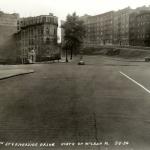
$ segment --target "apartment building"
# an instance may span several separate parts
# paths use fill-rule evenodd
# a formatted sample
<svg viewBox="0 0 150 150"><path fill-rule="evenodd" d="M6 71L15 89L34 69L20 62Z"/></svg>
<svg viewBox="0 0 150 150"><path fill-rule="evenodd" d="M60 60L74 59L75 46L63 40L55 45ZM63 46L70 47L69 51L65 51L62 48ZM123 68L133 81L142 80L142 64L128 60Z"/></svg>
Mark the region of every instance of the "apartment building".
<svg viewBox="0 0 150 150"><path fill-rule="evenodd" d="M84 46L88 45L89 46L106 45L111 45L113 42L113 22L114 12L113 11L94 16L83 16L79 18L84 21L86 28L87 34L86 32L86 37L84 41Z"/></svg>
<svg viewBox="0 0 150 150"><path fill-rule="evenodd" d="M83 20L85 23L87 29L87 33L84 45L91 46L106 45L110 45L114 44L119 45L129 45L129 16L132 10L129 6L128 8L123 9L116 12L112 11L102 14L94 16L87 17L86 20L84 18ZM82 16L81 18L83 18Z"/></svg>
<svg viewBox="0 0 150 150"><path fill-rule="evenodd" d="M64 37L65 35L63 26L65 23L65 21L61 20L61 43L64 43Z"/></svg>
<svg viewBox="0 0 150 150"><path fill-rule="evenodd" d="M133 13L131 13L129 21L129 25L130 37L129 35L130 40L128 41L130 41L130 45L135 46L150 46L149 41L150 43L149 38L150 26L149 21L150 23L150 16L149 18L150 12L150 5L149 7L143 6L142 7L136 8Z"/></svg>
<svg viewBox="0 0 150 150"><path fill-rule="evenodd" d="M121 10L116 11L114 17L114 39L113 43L117 45L129 45L129 17L133 10L129 7L125 8Z"/></svg>
<svg viewBox="0 0 150 150"><path fill-rule="evenodd" d="M137 19L136 18L137 14L138 13L134 12L130 14L129 19L129 45L136 46L137 42Z"/></svg>
<svg viewBox="0 0 150 150"><path fill-rule="evenodd" d="M144 11L146 12L142 12L136 16L137 28L137 36L136 45L143 46L148 46L149 48L150 44L150 11Z"/></svg>
<svg viewBox="0 0 150 150"><path fill-rule="evenodd" d="M12 14L5 13L1 11L0 12L0 63L14 63L16 60L16 56L17 50L16 43L14 35L17 31L17 21L19 17L19 14L14 13Z"/></svg>
<svg viewBox="0 0 150 150"><path fill-rule="evenodd" d="M118 45L127 46L131 45L133 46L138 45L148 45L148 41L144 44L143 43L141 38L141 42L139 41L142 33L143 34L144 34L143 30L147 30L145 32L148 34L148 31L150 27L147 22L149 22L148 16L149 15L141 12L150 11L150 6L143 6L135 9L132 9L129 7L116 11L111 11L103 14L92 16L85 15L85 16L80 17L84 22L85 23L87 32L86 37L84 41L84 46L90 46L109 45ZM147 36L148 38L148 35L143 35L143 37ZM141 14L143 16L140 18ZM136 34L139 33L140 35Z"/></svg>
<svg viewBox="0 0 150 150"><path fill-rule="evenodd" d="M18 59L19 59L24 63L26 62L28 58L30 53L34 51L36 55L36 60L39 61L40 61L54 53L54 51L58 48L55 48L57 43L57 35L58 19L57 17L50 13L49 15L43 15L34 17L22 18L18 21L18 31L17 35L18 47L19 52L18 53Z"/></svg>

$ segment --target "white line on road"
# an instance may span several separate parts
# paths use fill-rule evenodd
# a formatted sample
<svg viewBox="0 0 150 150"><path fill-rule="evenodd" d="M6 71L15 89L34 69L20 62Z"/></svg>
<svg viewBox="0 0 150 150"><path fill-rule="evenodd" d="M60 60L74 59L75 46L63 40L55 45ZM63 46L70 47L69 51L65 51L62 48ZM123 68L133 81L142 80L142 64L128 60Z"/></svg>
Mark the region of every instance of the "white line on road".
<svg viewBox="0 0 150 150"><path fill-rule="evenodd" d="M124 73L120 71L120 75L121 74L136 84L142 88L150 94L150 90L149 90L145 87L130 77Z"/></svg>

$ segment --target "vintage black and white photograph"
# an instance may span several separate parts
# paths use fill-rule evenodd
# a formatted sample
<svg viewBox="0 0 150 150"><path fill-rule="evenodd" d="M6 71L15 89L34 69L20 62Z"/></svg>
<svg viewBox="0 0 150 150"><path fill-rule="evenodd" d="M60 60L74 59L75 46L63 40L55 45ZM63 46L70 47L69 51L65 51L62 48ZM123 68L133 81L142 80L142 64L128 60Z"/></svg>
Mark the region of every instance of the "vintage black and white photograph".
<svg viewBox="0 0 150 150"><path fill-rule="evenodd" d="M0 0L0 150L150 150L150 0L47 0Z"/></svg>

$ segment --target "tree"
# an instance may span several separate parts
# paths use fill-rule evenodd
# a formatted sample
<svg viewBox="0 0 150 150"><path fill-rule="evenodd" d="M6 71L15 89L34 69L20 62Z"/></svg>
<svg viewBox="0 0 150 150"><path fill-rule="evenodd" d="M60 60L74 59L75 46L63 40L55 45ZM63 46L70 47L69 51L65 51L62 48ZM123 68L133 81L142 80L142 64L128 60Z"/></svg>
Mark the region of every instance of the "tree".
<svg viewBox="0 0 150 150"><path fill-rule="evenodd" d="M64 32L64 48L66 48L66 54L69 49L70 51L70 55L71 53L70 59L72 59L72 57L73 53L77 54L78 53L81 46L83 42L83 37L84 39L86 31L85 29L84 22L80 20L78 16L77 17L76 13L71 14L73 15L68 15L66 21L63 26ZM67 57L67 54L66 55Z"/></svg>

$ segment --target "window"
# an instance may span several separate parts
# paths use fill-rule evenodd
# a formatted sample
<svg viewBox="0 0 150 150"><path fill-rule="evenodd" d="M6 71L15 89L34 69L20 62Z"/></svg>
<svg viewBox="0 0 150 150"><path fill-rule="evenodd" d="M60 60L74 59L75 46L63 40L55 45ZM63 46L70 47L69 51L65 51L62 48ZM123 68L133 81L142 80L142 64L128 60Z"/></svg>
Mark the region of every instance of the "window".
<svg viewBox="0 0 150 150"><path fill-rule="evenodd" d="M54 35L58 34L57 33L57 29L55 27L54 29Z"/></svg>
<svg viewBox="0 0 150 150"><path fill-rule="evenodd" d="M50 39L48 38L46 38L46 44L49 44L50 43Z"/></svg>
<svg viewBox="0 0 150 150"><path fill-rule="evenodd" d="M46 34L49 34L49 30L47 26L46 30Z"/></svg>

